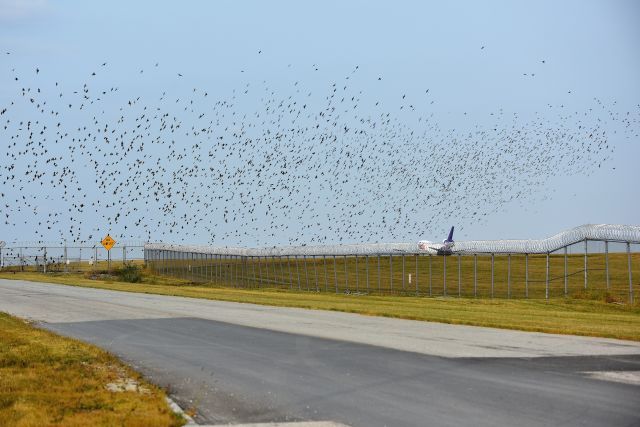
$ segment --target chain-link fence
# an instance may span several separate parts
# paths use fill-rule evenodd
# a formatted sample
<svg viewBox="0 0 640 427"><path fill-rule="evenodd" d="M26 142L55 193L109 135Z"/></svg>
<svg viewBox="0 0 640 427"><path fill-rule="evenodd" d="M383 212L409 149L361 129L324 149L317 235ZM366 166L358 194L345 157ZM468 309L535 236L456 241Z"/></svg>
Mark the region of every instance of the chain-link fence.
<svg viewBox="0 0 640 427"><path fill-rule="evenodd" d="M122 244L117 244L109 252L99 243L91 245L41 246L30 244L10 244L0 249L0 270L5 271L28 271L51 272L77 272L106 270L132 262L142 262L144 258L144 243Z"/></svg>
<svg viewBox="0 0 640 427"><path fill-rule="evenodd" d="M413 295L509 298L545 298L601 292L613 300L632 301L640 286L640 226L583 226L541 241L493 241L457 242L451 255L438 255L438 244L419 251L416 243L298 247L256 249L150 244L145 245L146 263L157 273L181 278L189 281L244 288L275 288L321 292L380 294L409 294ZM527 248L530 252L517 252Z"/></svg>

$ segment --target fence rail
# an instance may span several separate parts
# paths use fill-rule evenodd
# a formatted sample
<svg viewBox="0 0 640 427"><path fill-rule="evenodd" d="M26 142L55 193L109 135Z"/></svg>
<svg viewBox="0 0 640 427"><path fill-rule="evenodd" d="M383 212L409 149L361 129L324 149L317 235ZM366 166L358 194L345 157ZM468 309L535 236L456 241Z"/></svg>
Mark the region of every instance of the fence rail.
<svg viewBox="0 0 640 427"><path fill-rule="evenodd" d="M585 242L640 243L640 226L627 225L589 224L573 228L545 239L457 241L455 245L455 252L462 254L504 254L515 253L542 254L554 252L581 242ZM166 244L162 243L151 243L145 244L145 249L171 250L197 253L239 256L292 256L309 255L344 256L390 254L429 254L436 255L441 244L437 243L430 244L423 250L418 249L417 241L410 243L383 243L336 245L288 246L265 248L248 248Z"/></svg>

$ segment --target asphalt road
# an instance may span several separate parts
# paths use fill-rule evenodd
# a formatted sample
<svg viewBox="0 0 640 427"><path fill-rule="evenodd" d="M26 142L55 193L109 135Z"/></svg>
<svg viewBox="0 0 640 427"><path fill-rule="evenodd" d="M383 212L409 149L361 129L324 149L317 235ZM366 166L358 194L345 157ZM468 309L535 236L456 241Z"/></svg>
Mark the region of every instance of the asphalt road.
<svg viewBox="0 0 640 427"><path fill-rule="evenodd" d="M633 342L508 331L369 317L343 313L320 312L137 294L25 282L0 280L0 311L43 321L42 326L54 331L95 343L123 358L157 384L169 387L172 395L183 407L195 406L198 410L197 421L213 423L303 420L331 420L354 426L538 426L542 425L621 426L640 425L640 385L595 379L590 372L624 371L631 375L640 370L640 345Z"/></svg>

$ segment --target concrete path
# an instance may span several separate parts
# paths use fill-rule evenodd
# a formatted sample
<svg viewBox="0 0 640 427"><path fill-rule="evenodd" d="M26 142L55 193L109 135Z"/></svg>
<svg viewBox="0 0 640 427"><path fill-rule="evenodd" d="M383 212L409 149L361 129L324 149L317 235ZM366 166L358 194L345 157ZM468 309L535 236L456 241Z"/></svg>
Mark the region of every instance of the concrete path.
<svg viewBox="0 0 640 427"><path fill-rule="evenodd" d="M640 345L631 342L517 332L370 317L340 313L310 311L126 293L54 285L0 280L0 311L47 322L44 327L100 345L123 358L157 384L169 387L172 396L184 407L197 407L196 422L214 424L239 423L280 423L290 421L330 421L352 426L447 426L640 425L640 387L631 382L618 382L610 376L627 378L640 370Z"/></svg>

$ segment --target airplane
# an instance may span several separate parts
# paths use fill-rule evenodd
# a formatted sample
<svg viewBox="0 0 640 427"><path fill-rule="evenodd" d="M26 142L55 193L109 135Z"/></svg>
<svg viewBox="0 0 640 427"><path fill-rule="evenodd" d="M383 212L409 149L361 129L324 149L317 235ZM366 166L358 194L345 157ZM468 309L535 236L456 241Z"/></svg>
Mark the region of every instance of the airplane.
<svg viewBox="0 0 640 427"><path fill-rule="evenodd" d="M453 248L455 244L454 239L453 241L454 226L452 226L449 233L447 238L443 240L442 245L436 246L431 246L435 244L429 241L418 241L418 250L425 251L428 249L432 249L436 251L438 255L451 255L453 252Z"/></svg>

